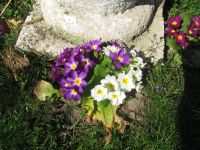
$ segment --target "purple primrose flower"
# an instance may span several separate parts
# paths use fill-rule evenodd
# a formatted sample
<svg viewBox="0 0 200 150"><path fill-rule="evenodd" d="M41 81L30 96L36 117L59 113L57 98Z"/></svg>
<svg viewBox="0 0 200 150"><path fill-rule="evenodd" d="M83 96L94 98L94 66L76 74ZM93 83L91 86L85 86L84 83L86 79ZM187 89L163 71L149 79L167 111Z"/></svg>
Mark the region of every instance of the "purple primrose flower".
<svg viewBox="0 0 200 150"><path fill-rule="evenodd" d="M199 16L195 16L191 19L194 21L195 27L200 28L200 17Z"/></svg>
<svg viewBox="0 0 200 150"><path fill-rule="evenodd" d="M83 65L84 69L84 72L86 72L86 74L89 70L89 68L92 68L95 64L93 61L83 55L81 55L81 61Z"/></svg>
<svg viewBox="0 0 200 150"><path fill-rule="evenodd" d="M128 65L129 63L129 57L128 53L127 53L123 50L121 50L117 53L112 53L111 51L110 56L110 58L114 61L116 68L120 69L121 68L123 64Z"/></svg>
<svg viewBox="0 0 200 150"><path fill-rule="evenodd" d="M79 53L80 55L83 51L82 46L80 45L76 46L72 51L71 56L77 57L75 56L79 57Z"/></svg>
<svg viewBox="0 0 200 150"><path fill-rule="evenodd" d="M70 48L66 48L62 51L64 52L61 52L55 62L55 64L52 68L51 73L51 79L53 83L57 78L58 78L62 76L62 72L61 74L60 70L65 63L68 58L69 60L69 58L71 54L71 50Z"/></svg>
<svg viewBox="0 0 200 150"><path fill-rule="evenodd" d="M61 80L60 84L62 89L70 88L71 84L72 83L70 83L65 79L64 78L62 79Z"/></svg>
<svg viewBox="0 0 200 150"><path fill-rule="evenodd" d="M69 100L77 101L81 99L81 98L78 92L77 88L68 88L63 90L64 94L64 97Z"/></svg>
<svg viewBox="0 0 200 150"><path fill-rule="evenodd" d="M67 76L71 71L75 71L77 68L79 63L77 60L76 62L73 56L72 56L69 61L65 63L65 65L66 71L65 69L64 75Z"/></svg>
<svg viewBox="0 0 200 150"><path fill-rule="evenodd" d="M194 24L190 24L188 27L188 33L191 37L192 36L196 37L198 34L198 30L196 29Z"/></svg>
<svg viewBox="0 0 200 150"><path fill-rule="evenodd" d="M166 31L165 32L166 36L170 36L175 34L173 33L176 33L176 30L170 26L168 26Z"/></svg>
<svg viewBox="0 0 200 150"><path fill-rule="evenodd" d="M184 48L186 48L188 45L187 38L183 31L178 32L180 33L175 33L174 36L176 40L176 42L182 46Z"/></svg>
<svg viewBox="0 0 200 150"><path fill-rule="evenodd" d="M73 71L72 74L72 78L68 77L67 80L67 82L71 84L71 87L75 87L79 89L78 90L81 94L83 92L83 88L82 87L87 85L87 82L83 79L85 79L87 75L85 72L81 72L79 75L76 71Z"/></svg>
<svg viewBox="0 0 200 150"><path fill-rule="evenodd" d="M85 45L86 52L91 52L92 51L99 52L101 50L100 46L102 43L103 42L99 39L95 39L97 40L90 41L87 43Z"/></svg>
<svg viewBox="0 0 200 150"><path fill-rule="evenodd" d="M119 43L116 42L118 41L112 40L111 43L113 46L117 47L121 50L125 49L124 48L124 46L119 44Z"/></svg>
<svg viewBox="0 0 200 150"><path fill-rule="evenodd" d="M167 22L168 26L175 27L175 28L179 28L181 24L182 20L183 19L179 16L175 16L177 17L172 17L170 21L169 19Z"/></svg>

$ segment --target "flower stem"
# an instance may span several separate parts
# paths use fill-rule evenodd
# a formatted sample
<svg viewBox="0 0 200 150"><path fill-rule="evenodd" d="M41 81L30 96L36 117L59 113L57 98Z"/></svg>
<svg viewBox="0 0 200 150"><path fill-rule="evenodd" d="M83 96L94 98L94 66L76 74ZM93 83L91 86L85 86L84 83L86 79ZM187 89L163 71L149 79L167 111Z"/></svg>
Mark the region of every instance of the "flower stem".
<svg viewBox="0 0 200 150"><path fill-rule="evenodd" d="M8 2L3 9L0 14L0 18L1 17L11 2L13 0L9 0Z"/></svg>

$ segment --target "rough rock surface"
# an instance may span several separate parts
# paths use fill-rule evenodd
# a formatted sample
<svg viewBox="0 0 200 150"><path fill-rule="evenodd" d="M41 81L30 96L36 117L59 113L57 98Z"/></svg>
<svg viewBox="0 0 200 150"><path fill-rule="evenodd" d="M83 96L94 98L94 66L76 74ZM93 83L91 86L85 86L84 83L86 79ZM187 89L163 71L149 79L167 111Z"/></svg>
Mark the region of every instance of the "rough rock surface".
<svg viewBox="0 0 200 150"><path fill-rule="evenodd" d="M143 95L139 93L137 93L135 98L134 98L130 100L121 107L120 110L121 111L125 114L125 119L127 122L127 124L136 122L140 122L140 124L143 120L143 116L145 112L145 101Z"/></svg>
<svg viewBox="0 0 200 150"><path fill-rule="evenodd" d="M49 24L49 26L53 26L56 30L60 30L66 34L72 35L83 40L86 40L96 38L101 38L104 40L110 40L114 39L119 40L126 42L132 40L132 38L139 35L146 30L152 19L154 12L154 0L140 0L138 4L136 5L137 0L41 0L41 8L42 12L45 22Z"/></svg>
<svg viewBox="0 0 200 150"><path fill-rule="evenodd" d="M64 39L59 37L59 35L56 35L52 28L46 25L43 19L40 7L40 0L38 0L34 7L34 9L31 13L27 18L22 28L16 44L16 47L23 50L33 51L37 51L41 53L44 53L55 56L59 54L63 49L63 48L67 46L71 46L71 44L66 42Z"/></svg>
<svg viewBox="0 0 200 150"><path fill-rule="evenodd" d="M165 43L164 38L164 23L163 12L163 8L165 1L166 0L156 0L155 2L156 10L154 18L151 24L147 30L148 31L146 31L138 37L136 37L131 45L134 45L134 49L135 49L138 51L143 51L147 57L153 57L157 62L159 59L163 59L164 55L164 47Z"/></svg>
<svg viewBox="0 0 200 150"><path fill-rule="evenodd" d="M41 10L41 0L37 0L37 2L33 10L27 18L22 28L17 41L16 46L18 48L29 51L34 50L47 53L55 56L67 46L72 46L83 42L83 40L77 40L77 38L71 35L66 35L61 31L56 30L55 28L51 27L44 21L43 16ZM134 45L137 51L142 51L149 56L154 56L156 61L163 58L164 42L164 23L162 13L164 0L156 0L155 3L158 8L154 13L155 15L152 22L147 30L143 34L136 38L132 41L128 43L129 46ZM142 7L140 3L142 3L141 0L138 6L133 7ZM54 23L58 24L58 21L54 21ZM133 25L132 25L132 28L138 27ZM124 29L120 32L124 33ZM141 10L145 10L141 8Z"/></svg>

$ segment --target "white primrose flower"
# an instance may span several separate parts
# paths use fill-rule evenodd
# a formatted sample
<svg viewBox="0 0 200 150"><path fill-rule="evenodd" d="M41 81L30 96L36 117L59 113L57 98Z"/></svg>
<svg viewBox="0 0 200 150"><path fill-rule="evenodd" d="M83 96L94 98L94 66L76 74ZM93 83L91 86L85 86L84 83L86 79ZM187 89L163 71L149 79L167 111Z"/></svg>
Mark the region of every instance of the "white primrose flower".
<svg viewBox="0 0 200 150"><path fill-rule="evenodd" d="M133 79L133 80L140 81L141 81L142 77L142 71L139 69L136 70L130 69L128 73Z"/></svg>
<svg viewBox="0 0 200 150"><path fill-rule="evenodd" d="M110 93L110 91L114 91L118 90L119 86L116 78L117 77L108 75L104 78L106 79L101 80L101 84L106 88L107 88Z"/></svg>
<svg viewBox="0 0 200 150"><path fill-rule="evenodd" d="M120 49L117 47L113 45L111 46L112 45L108 45L108 46L103 48L103 52L108 56L109 56L110 52L117 52L115 53L119 52Z"/></svg>
<svg viewBox="0 0 200 150"><path fill-rule="evenodd" d="M131 90L135 88L135 83L133 79L130 75L124 73L124 72L119 74L118 75L118 81L120 84L121 89L124 91L130 92Z"/></svg>
<svg viewBox="0 0 200 150"><path fill-rule="evenodd" d="M100 101L105 100L107 97L107 89L101 85L96 85L91 91L91 96L95 99L93 100Z"/></svg>
<svg viewBox="0 0 200 150"><path fill-rule="evenodd" d="M112 105L119 105L123 103L123 101L126 97L125 93L120 91L116 91L114 92L110 92L108 95L108 99L111 101Z"/></svg>
<svg viewBox="0 0 200 150"><path fill-rule="evenodd" d="M130 54L131 54L133 58L135 58L137 54L136 53L134 49L133 48L130 52Z"/></svg>
<svg viewBox="0 0 200 150"><path fill-rule="evenodd" d="M145 65L142 58L140 57L135 57L134 62L134 67L139 68L144 68L144 64Z"/></svg>

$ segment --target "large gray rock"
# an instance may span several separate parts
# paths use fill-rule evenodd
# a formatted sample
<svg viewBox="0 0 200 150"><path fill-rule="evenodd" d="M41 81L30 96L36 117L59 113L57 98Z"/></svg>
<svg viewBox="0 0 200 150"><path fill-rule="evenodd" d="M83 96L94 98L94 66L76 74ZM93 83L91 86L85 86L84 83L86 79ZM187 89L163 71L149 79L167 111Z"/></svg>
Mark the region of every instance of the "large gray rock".
<svg viewBox="0 0 200 150"><path fill-rule="evenodd" d="M111 16L115 16L117 17L121 16L123 18L119 19L117 26L118 25L123 24L124 18L126 21L126 17L123 17L124 15L129 14L132 18L129 19L133 21L135 19L139 21L137 25L131 24L124 25L122 29L117 31L111 31L111 26L108 25L107 27L102 23L98 30L91 27L90 28L85 25L86 29L87 27L89 32L84 34L90 40L95 38L89 38L90 34L90 30L97 30L96 35L97 37L106 36L110 37L112 39L120 39L118 35L122 36L122 40L130 46L134 45L136 50L145 52L149 56L154 56L156 61L163 58L164 42L164 22L162 14L164 0L152 0L152 2L143 0L140 0L137 4L133 3L129 4L130 1L127 0L125 6L123 2L122 7L115 9L109 8L108 10L110 15L100 13L100 9L98 12L105 18L110 16L111 22L115 22L115 20L112 20ZM46 11L50 11L45 13L41 8L41 4L44 5L45 0L37 0L33 10L27 18L22 28L17 41L16 47L21 49L30 51L35 50L41 52L47 53L55 56L67 46L72 46L83 43L85 40L75 34L70 34L64 31L65 23L57 16L61 16L62 11L58 9L56 15L50 13L56 11L50 9ZM152 11L154 6L155 7L152 18L149 26L142 34L140 29L145 29L147 26L139 27L143 21L143 24L149 16L145 11L150 9ZM52 18L48 18L52 21L52 25L48 23L45 18L45 14L48 15L49 13L54 17ZM134 9L138 10L138 14L132 15L128 13ZM119 5L115 5L114 0L109 0L108 2L116 7ZM69 32L79 29L72 26ZM130 39L135 36L135 33L140 34L132 40ZM58 27L62 21L63 29ZM49 0L49 4L43 7L47 7L53 0ZM80 7L78 2L74 7ZM95 22L101 22L98 17ZM54 3L48 7L53 8ZM105 31L99 29L103 26ZM115 0L117 3L122 0ZM66 26L71 23L66 22ZM66 0L63 2L67 2L70 0ZM87 7L91 9L91 5ZM74 13L75 10L70 10ZM106 3L106 1L104 0L102 2ZM128 39L132 41L127 41L127 39ZM90 0L85 0L86 2ZM152 15L152 12L149 13ZM128 25L129 31L127 28ZM54 0L55 2L58 0ZM48 8L43 8L44 9Z"/></svg>
<svg viewBox="0 0 200 150"><path fill-rule="evenodd" d="M16 48L29 51L35 51L46 54L56 56L67 46L72 46L70 42L67 42L67 40L59 34L55 33L52 28L47 25L46 24L43 19L41 10L40 6L41 0L38 0L34 6L34 9L26 19L24 24L18 37L18 39L16 43Z"/></svg>
<svg viewBox="0 0 200 150"><path fill-rule="evenodd" d="M140 51L144 52L145 56L148 57L154 58L155 61L157 61L163 58L164 56L164 47L165 43L164 36L164 23L163 12L163 8L165 1L166 0L155 0L155 5L156 9L154 17L152 22L147 30L139 36L134 39L130 45L134 45L136 51Z"/></svg>
<svg viewBox="0 0 200 150"><path fill-rule="evenodd" d="M41 0L41 6L42 14L46 23L56 29L61 31L65 34L69 34L81 39L85 40L97 38L101 38L104 40L110 40L114 39L119 40L126 42L131 40L134 37L141 34L147 28L151 21L153 17L154 9L154 0L142 0L136 5L137 0Z"/></svg>

